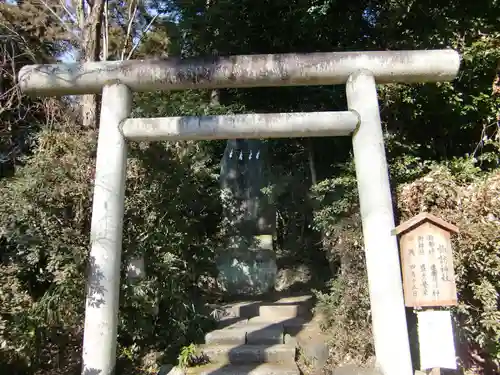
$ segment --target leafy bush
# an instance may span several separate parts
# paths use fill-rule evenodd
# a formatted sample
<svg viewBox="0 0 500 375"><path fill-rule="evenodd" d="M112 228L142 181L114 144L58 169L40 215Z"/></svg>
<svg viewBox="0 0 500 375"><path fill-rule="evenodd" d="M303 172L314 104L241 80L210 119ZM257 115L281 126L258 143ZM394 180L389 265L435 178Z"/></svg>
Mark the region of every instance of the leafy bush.
<svg viewBox="0 0 500 375"><path fill-rule="evenodd" d="M480 171L473 159L459 159L446 163L428 165L430 172L415 180L398 186L397 200L401 222L421 212L430 212L457 225L461 231L454 239L454 255L459 301L459 306L453 310L459 342L458 351L463 368L479 368L486 374L499 372L500 334L499 292L500 288L500 246L498 240L500 229L500 172L496 170L486 173ZM355 200L353 171L346 169L342 177L320 183L315 188L316 195L324 205L316 214L316 225L325 233L324 244L339 275L332 281L330 293L317 293L318 298L317 311L325 317L325 330L333 336L330 361L334 366L346 361L364 363L373 353L365 263L361 239L360 219ZM392 174L405 179L406 172L399 174Z"/></svg>
<svg viewBox="0 0 500 375"><path fill-rule="evenodd" d="M2 251L0 297L0 339L3 350L1 361L7 372L13 373L21 367L28 373L56 371L67 373L78 371L83 330L85 271L88 260L91 200L96 140L96 132L79 129L70 120L64 118L39 133L34 153L17 172L14 178L1 180L0 189L0 244ZM122 270L122 279L118 355L129 370L142 365L140 360L156 352L163 354L167 360L175 360L180 347L196 340L212 322L202 311L203 298L213 285L213 253L218 244L218 227L220 212L217 181L218 161L208 157L203 144L192 142L165 142L152 144L132 144L129 149L123 243L123 265L138 256L144 256L146 263L146 276L143 280L125 281L125 266Z"/></svg>
<svg viewBox="0 0 500 375"><path fill-rule="evenodd" d="M332 338L330 345L330 366L335 366L346 363L364 364L373 354L373 343L371 331L370 306L364 254L362 246L362 237L360 216L357 200L356 182L353 162L339 169L339 177L322 181L313 187L313 193L320 205L319 209L315 211L314 221L316 229L323 233L323 245L326 251L333 273L337 276L330 281L330 289L328 293L316 292L316 296L318 300L315 311L323 316L324 328Z"/></svg>
<svg viewBox="0 0 500 375"><path fill-rule="evenodd" d="M470 161L457 160L448 167L438 167L426 176L406 185L400 186L398 200L402 221L420 212L430 212L457 225L461 232L453 238L455 268L456 272L459 304L453 311L460 340L459 350L464 367L479 366L487 373L497 373L500 369L500 297L500 245L499 241L500 225L500 172L496 170L485 175L480 174Z"/></svg>
<svg viewBox="0 0 500 375"><path fill-rule="evenodd" d="M49 129L39 134L37 147L32 158L18 172L15 178L2 180L0 190L3 198L0 205L0 241L2 248L2 261L0 268L2 274L1 297L2 338L4 349L22 360L28 368L38 369L71 366L81 339L81 327L85 286L84 271L87 258L90 205L92 152L95 144L93 133L76 131L69 126L62 129Z"/></svg>

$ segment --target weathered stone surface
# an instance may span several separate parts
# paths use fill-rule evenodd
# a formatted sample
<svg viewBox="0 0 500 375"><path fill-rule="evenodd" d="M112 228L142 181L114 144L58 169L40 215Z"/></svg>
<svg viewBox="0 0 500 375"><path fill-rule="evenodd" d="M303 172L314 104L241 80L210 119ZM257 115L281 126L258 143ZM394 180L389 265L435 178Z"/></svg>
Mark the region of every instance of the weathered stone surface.
<svg viewBox="0 0 500 375"><path fill-rule="evenodd" d="M243 247L231 249L221 252L216 261L219 273L218 280L221 289L225 292L231 295L259 295L269 292L273 288L277 272L276 257L273 249L252 249Z"/></svg>
<svg viewBox="0 0 500 375"><path fill-rule="evenodd" d="M379 370L371 368L362 368L355 365L344 365L333 370L329 375L382 375L382 374Z"/></svg>
<svg viewBox="0 0 500 375"><path fill-rule="evenodd" d="M223 329L217 330L210 332L205 335L205 344L237 344L242 345L246 343L246 330L239 328L235 328L231 329Z"/></svg>
<svg viewBox="0 0 500 375"><path fill-rule="evenodd" d="M221 196L224 212L226 228L230 237L237 236L249 239L254 235L267 234L273 234L275 227L275 211L269 200L262 191L270 182L270 172L267 155L268 151L266 143L260 140L250 139L227 140L226 148L221 163L220 177L221 191Z"/></svg>
<svg viewBox="0 0 500 375"><path fill-rule="evenodd" d="M169 375L171 371L174 367L173 365L162 365L159 370L158 373L158 375Z"/></svg>
<svg viewBox="0 0 500 375"><path fill-rule="evenodd" d="M277 270L275 254L273 250L272 237L275 227L275 211L268 198L261 191L269 184L269 177L267 161L267 148L265 142L258 140L228 140L221 164L220 182L221 186L221 199L224 215L223 225L227 234L227 247L220 249L216 262L219 272L218 282L222 290L229 294L259 295L270 291L274 286Z"/></svg>
<svg viewBox="0 0 500 375"><path fill-rule="evenodd" d="M276 275L275 288L276 291L283 291L288 289L292 286L298 284L306 284L312 280L310 269L305 265L301 265L294 268L288 268L280 269Z"/></svg>
<svg viewBox="0 0 500 375"><path fill-rule="evenodd" d="M328 355L326 340L321 333L318 323L318 317L312 317L310 312L313 302L312 296L306 295L278 299L272 302L254 301L238 302L210 307L220 312L219 324L224 327L206 335L206 344L199 347L199 351L210 358L211 363L219 363L218 367L204 366L189 374L282 374L282 372L272 372L278 369L285 371L284 374L300 374L294 362L298 348L312 362L318 367L325 362ZM273 364L280 363L279 367L263 367L259 363Z"/></svg>
<svg viewBox="0 0 500 375"><path fill-rule="evenodd" d="M252 332L261 331L265 329L277 330L283 333L284 333L284 327L282 323L278 322L272 322L268 321L260 322L253 322L255 321L250 322L250 319L246 325L246 329L248 333Z"/></svg>
<svg viewBox="0 0 500 375"><path fill-rule="evenodd" d="M284 337L284 344L296 345L301 357L305 360L314 371L316 371L324 367L328 359L329 353L327 342L327 338L319 327L319 317L316 316L311 320L307 322L303 321L304 324L301 324L300 320L294 320L295 324L289 324L286 329L287 332Z"/></svg>
<svg viewBox="0 0 500 375"><path fill-rule="evenodd" d="M263 326L252 327L247 330L247 344L264 344L268 345L279 344L283 344L284 340L284 332L283 327L278 325L278 326Z"/></svg>
<svg viewBox="0 0 500 375"><path fill-rule="evenodd" d="M248 319L260 316L259 315L259 310L261 306L284 305L302 305L307 307L303 310L309 309L306 315L310 316L310 310L313 306L313 296L309 295L299 295L287 297L277 299L271 302L270 301L254 300L237 301L229 303L219 304L206 304L207 312L217 320L235 318L242 318Z"/></svg>
<svg viewBox="0 0 500 375"><path fill-rule="evenodd" d="M306 305L312 308L314 300L313 301L313 296L309 294L300 294L302 295L297 295L280 298L273 302L273 303L281 305L282 304L297 304ZM266 303L267 306L271 303Z"/></svg>
<svg viewBox="0 0 500 375"><path fill-rule="evenodd" d="M295 364L269 364L251 364L243 365L221 364L202 366L201 367L188 369L187 375L265 375L298 375L300 374L299 370Z"/></svg>
<svg viewBox="0 0 500 375"><path fill-rule="evenodd" d="M213 304L206 307L209 309L211 315L217 320L233 318L245 318L247 319L259 315L259 308L262 303L261 301L241 301L239 302L229 303L221 305Z"/></svg>
<svg viewBox="0 0 500 375"><path fill-rule="evenodd" d="M284 326L285 328L289 326L302 326L308 324L309 320L302 317L291 317L293 318L279 316L278 314L274 316L268 317L256 316L252 318L248 319L248 324L259 325L264 325L269 324L267 325L278 324Z"/></svg>
<svg viewBox="0 0 500 375"><path fill-rule="evenodd" d="M199 349L200 354L202 353L209 358L211 363L230 363L234 364L257 363L294 363L296 350L295 346L279 344L270 346L266 345L202 345Z"/></svg>
<svg viewBox="0 0 500 375"><path fill-rule="evenodd" d="M241 318L237 317L229 317L227 318L223 318L218 321L218 329L225 329L238 328L244 325L248 324L248 319Z"/></svg>
<svg viewBox="0 0 500 375"><path fill-rule="evenodd" d="M269 305L264 305L260 306L259 311L259 316L263 319L267 319L271 321L278 319L289 319L305 315L310 311L308 307L301 304L285 304L281 305L275 304L271 304Z"/></svg>
<svg viewBox="0 0 500 375"><path fill-rule="evenodd" d="M158 373L158 375L183 375L186 373L182 369L176 366L170 365L162 365Z"/></svg>

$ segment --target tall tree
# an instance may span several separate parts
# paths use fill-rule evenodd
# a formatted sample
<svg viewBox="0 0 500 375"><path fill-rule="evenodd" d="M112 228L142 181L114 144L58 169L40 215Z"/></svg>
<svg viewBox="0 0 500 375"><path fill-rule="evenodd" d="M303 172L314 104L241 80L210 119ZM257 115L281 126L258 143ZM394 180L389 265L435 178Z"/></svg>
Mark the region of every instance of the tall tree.
<svg viewBox="0 0 500 375"><path fill-rule="evenodd" d="M103 13L105 4L107 0L94 0L90 1L80 0L77 6L77 18L81 36L80 54L80 60L83 62L99 61L102 53ZM84 95L81 97L82 115L82 124L84 127L97 128L99 120L99 111L100 101L98 95Z"/></svg>

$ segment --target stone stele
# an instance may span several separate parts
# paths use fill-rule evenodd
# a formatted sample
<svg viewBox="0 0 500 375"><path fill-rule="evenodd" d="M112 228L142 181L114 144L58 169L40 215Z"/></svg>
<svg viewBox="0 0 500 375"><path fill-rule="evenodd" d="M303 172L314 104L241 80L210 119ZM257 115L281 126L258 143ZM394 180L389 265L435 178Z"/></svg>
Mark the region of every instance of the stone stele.
<svg viewBox="0 0 500 375"><path fill-rule="evenodd" d="M274 286L277 270L275 253L273 247L273 236L275 229L275 211L268 196L262 190L270 184L267 156L267 146L265 142L258 140L228 140L221 164L220 182L221 186L221 199L223 207L223 225L226 235L226 244L219 252L217 257L218 277L219 284L224 291L232 295L258 295L270 291Z"/></svg>

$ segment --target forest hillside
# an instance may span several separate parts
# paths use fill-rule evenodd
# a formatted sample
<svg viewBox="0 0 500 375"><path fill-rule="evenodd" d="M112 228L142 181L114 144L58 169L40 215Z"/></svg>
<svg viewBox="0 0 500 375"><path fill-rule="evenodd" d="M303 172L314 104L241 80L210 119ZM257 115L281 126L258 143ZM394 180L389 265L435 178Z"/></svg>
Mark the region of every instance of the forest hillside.
<svg viewBox="0 0 500 375"><path fill-rule="evenodd" d="M100 98L96 96L49 98L26 97L18 89L16 76L23 65L72 60L87 61L268 53L454 48L463 56L457 79L450 83L378 86L379 100L398 222L427 210L457 225L461 230L454 240L459 305L453 309L461 367L475 374L500 374L500 130L500 6L496 0L397 0L238 0L67 0L0 1L0 374L56 375L80 373L86 272L89 250L89 233ZM146 258L147 277L135 283L122 283L117 374L137 374L155 370L159 363L174 363L182 347L196 341L213 323L202 306L216 298L214 254L222 239L218 176L225 142L191 142L131 143L128 162L123 263L140 254ZM267 190L277 209L277 251L289 264L326 265L329 282L317 291L317 310L323 313L326 333L332 337L330 366L346 362L363 363L373 355L367 285L350 138L313 138L268 140L274 181ZM134 94L133 117L145 117L264 112L346 110L345 87L330 86L170 92Z"/></svg>

